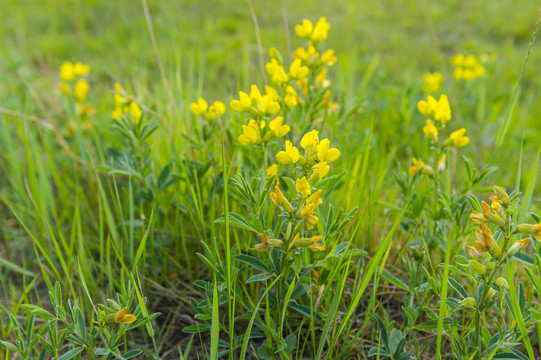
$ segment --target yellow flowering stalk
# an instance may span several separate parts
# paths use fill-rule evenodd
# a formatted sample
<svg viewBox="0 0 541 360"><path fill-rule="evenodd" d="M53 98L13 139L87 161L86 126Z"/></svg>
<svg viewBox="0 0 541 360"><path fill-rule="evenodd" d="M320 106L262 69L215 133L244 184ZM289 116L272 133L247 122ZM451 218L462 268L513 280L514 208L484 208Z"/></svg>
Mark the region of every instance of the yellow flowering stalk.
<svg viewBox="0 0 541 360"><path fill-rule="evenodd" d="M473 55L463 56L465 55L458 53L451 59L451 63L454 67L453 77L458 80L463 79L467 81L473 80L480 77L484 74L484 68L478 58Z"/></svg>
<svg viewBox="0 0 541 360"><path fill-rule="evenodd" d="M220 101L215 101L213 104L209 105L206 100L202 98L198 98L197 102L191 103L189 107L191 112L195 115L199 116L206 120L207 122L211 122L222 116L225 112L226 108L224 103Z"/></svg>
<svg viewBox="0 0 541 360"><path fill-rule="evenodd" d="M74 65L71 61L66 61L59 67L60 85L60 91L74 100L75 106L75 113L78 115L82 122L83 129L88 129L92 127L92 123L89 117L97 111L89 104L85 102L90 89L90 85L86 77L90 72L90 67L82 62L76 62ZM80 125L77 121L73 120L68 123L66 136L70 137L74 135L76 130Z"/></svg>

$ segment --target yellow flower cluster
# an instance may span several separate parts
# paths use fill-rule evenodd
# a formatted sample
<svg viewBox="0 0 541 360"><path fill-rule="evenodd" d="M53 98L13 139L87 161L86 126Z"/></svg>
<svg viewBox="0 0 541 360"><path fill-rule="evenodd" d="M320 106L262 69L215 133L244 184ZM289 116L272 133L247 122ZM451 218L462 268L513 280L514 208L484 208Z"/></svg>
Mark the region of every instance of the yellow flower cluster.
<svg viewBox="0 0 541 360"><path fill-rule="evenodd" d="M312 170L312 175L308 178L311 184L327 175L330 169L329 163L336 161L340 155L339 149L330 147L330 140L326 138L319 142L318 130L312 130L304 135L299 145L304 149L304 154L301 156L299 149L289 141L285 141L285 150L279 152L276 156L276 161L281 164L299 164L307 175Z"/></svg>
<svg viewBox="0 0 541 360"><path fill-rule="evenodd" d="M262 132L267 124L264 120L257 121L253 119L249 119L248 125L242 125L243 133L238 138L238 142L242 145L246 146L252 144L257 144L266 143L275 138L281 138L289 133L290 129L289 125L283 125L283 116L278 116L268 123L269 130L262 136Z"/></svg>
<svg viewBox="0 0 541 360"><path fill-rule="evenodd" d="M328 32L330 28L330 24L327 22L325 17L321 17L317 22L315 26L313 24L310 20L304 19L301 24L295 27L295 31L298 36L310 40L312 43L316 44L325 40L326 40Z"/></svg>
<svg viewBox="0 0 541 360"><path fill-rule="evenodd" d="M61 89L65 94L70 95L73 87L73 94L76 100L80 102L84 101L90 88L88 81L84 77L90 73L90 67L80 62L73 63L69 61L65 61L60 67Z"/></svg>
<svg viewBox="0 0 541 360"><path fill-rule="evenodd" d="M440 91L441 89L441 84L443 79L443 75L439 72L435 72L431 73L428 73L424 74L424 82L422 85L422 89L427 93L435 93Z"/></svg>
<svg viewBox="0 0 541 360"><path fill-rule="evenodd" d="M480 77L484 74L484 68L478 58L473 55L464 56L464 55L459 53L451 59L451 63L454 67L454 71L453 75L455 79L473 80Z"/></svg>
<svg viewBox="0 0 541 360"><path fill-rule="evenodd" d="M226 109L224 103L220 101L216 101L210 105L202 98L198 98L197 102L191 103L189 107L191 112L196 115L201 117L208 122L212 122L223 115Z"/></svg>
<svg viewBox="0 0 541 360"><path fill-rule="evenodd" d="M275 95L272 91L268 92L264 95L261 94L257 86L258 85L252 85L249 95L244 92L240 91L238 100L231 100L230 107L235 111L241 113L247 113L255 117L262 117L277 114L280 110L280 104L275 100Z"/></svg>
<svg viewBox="0 0 541 360"><path fill-rule="evenodd" d="M442 94L438 100L429 94L426 100L422 100L417 103L417 108L422 114L430 117L432 119L427 119L423 128L423 132L426 138L436 145L445 147L448 146L454 146L458 148L466 146L469 142L469 138L465 135L466 129L462 128L451 133L448 139L440 143L438 137L440 132L451 119L451 110L447 95ZM433 175L433 170L430 166L426 165L420 160L413 158L408 172L410 176L413 176L422 170L423 174ZM445 153L439 157L437 169L441 172L445 170Z"/></svg>
<svg viewBox="0 0 541 360"><path fill-rule="evenodd" d="M317 130L313 130L306 133L300 141L300 147L304 150L303 154L289 141L285 141L285 150L278 152L275 158L279 164L295 164L298 170L302 171L303 175L296 178L295 183L295 198L291 201L283 194L277 181L273 191L269 195L270 199L279 207L286 212L293 223L298 224L305 224L307 232L313 230L319 222L319 218L315 213L317 207L323 203L322 190L314 187L320 179L324 178L329 172L330 168L329 164L337 160L340 156L339 149L331 147L329 139L319 140L319 134ZM290 238L288 249L294 248L298 249L305 248L315 252L325 250L325 245L320 241L324 238L320 235L308 237L302 237L296 226L296 235ZM260 235L262 243L255 246L257 250L263 251L275 246L283 247L283 243L279 240L272 240ZM278 164L272 164L267 170L266 177L268 179L276 175L278 170Z"/></svg>
<svg viewBox="0 0 541 360"><path fill-rule="evenodd" d="M115 91L114 96L114 104L115 108L111 115L113 119L120 121L122 120L123 116L131 116L137 124L140 120L142 115L142 111L137 102L127 95L126 91L122 87L120 84L116 83L114 86Z"/></svg>

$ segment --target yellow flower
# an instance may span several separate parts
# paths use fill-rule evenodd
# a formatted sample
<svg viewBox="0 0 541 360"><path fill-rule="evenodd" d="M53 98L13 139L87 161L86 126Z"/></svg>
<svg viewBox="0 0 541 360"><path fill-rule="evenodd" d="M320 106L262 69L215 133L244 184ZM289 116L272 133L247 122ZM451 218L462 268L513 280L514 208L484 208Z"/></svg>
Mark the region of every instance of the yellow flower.
<svg viewBox="0 0 541 360"><path fill-rule="evenodd" d="M271 164L273 165L269 166L266 172L266 179L268 179L274 176L276 176L278 168L278 165L276 164Z"/></svg>
<svg viewBox="0 0 541 360"><path fill-rule="evenodd" d="M283 207L288 213L292 213L293 209L291 205L287 199L286 199L281 191L278 186L275 186L275 191L270 193L269 196L274 203L279 206Z"/></svg>
<svg viewBox="0 0 541 360"><path fill-rule="evenodd" d="M221 116L225 113L226 108L224 103L220 101L216 101L211 105L209 106L208 111L206 118L207 120L212 121Z"/></svg>
<svg viewBox="0 0 541 360"><path fill-rule="evenodd" d="M232 100L230 104L230 107L235 111L240 113L248 111L252 105L251 100L249 95L241 91L239 93L239 100Z"/></svg>
<svg viewBox="0 0 541 360"><path fill-rule="evenodd" d="M286 88L286 93L284 99L284 103L290 108L297 106L297 94L293 87L289 85Z"/></svg>
<svg viewBox="0 0 541 360"><path fill-rule="evenodd" d="M447 154L443 153L438 161L437 169L440 173L441 172L445 171L446 165L446 155Z"/></svg>
<svg viewBox="0 0 541 360"><path fill-rule="evenodd" d="M310 39L312 42L317 43L326 40L327 36L327 34L330 28L330 24L327 22L325 17L321 17L316 24L313 29Z"/></svg>
<svg viewBox="0 0 541 360"><path fill-rule="evenodd" d="M248 124L249 125L242 125L243 133L243 134L238 137L238 142L242 145L246 146L255 143L259 142L260 129L258 125L255 120L251 119Z"/></svg>
<svg viewBox="0 0 541 360"><path fill-rule="evenodd" d="M319 144L317 147L317 153L319 161L330 163L338 159L340 155L340 153L338 149L334 148L329 148L330 146L330 141L327 139L323 139Z"/></svg>
<svg viewBox="0 0 541 360"><path fill-rule="evenodd" d="M321 161L323 162L320 162L313 167L313 172L320 178L318 179L323 179L323 177L327 175L330 169L330 166L326 163L328 162Z"/></svg>
<svg viewBox="0 0 541 360"><path fill-rule="evenodd" d="M273 101L279 102L281 99L276 89L273 87L266 85L264 87L265 91L265 94L269 95L269 93L272 97Z"/></svg>
<svg viewBox="0 0 541 360"><path fill-rule="evenodd" d="M434 93L440 91L443 78L442 74L439 72L435 72L433 73L428 73L424 74L424 84L423 82L422 88L425 92L430 93Z"/></svg>
<svg viewBox="0 0 541 360"><path fill-rule="evenodd" d="M309 241L308 249L314 252L317 252L325 250L325 245L321 243L318 242L321 240L322 240L323 236L319 235L317 235L310 238Z"/></svg>
<svg viewBox="0 0 541 360"><path fill-rule="evenodd" d="M312 33L313 28L314 28L312 23L311 21L307 19L303 19L302 24L298 25L295 26L295 31L298 36L302 38L308 38Z"/></svg>
<svg viewBox="0 0 541 360"><path fill-rule="evenodd" d="M309 195L310 195L311 191L310 185L306 177L303 177L296 180L296 191L302 195L304 199L305 198Z"/></svg>
<svg viewBox="0 0 541 360"><path fill-rule="evenodd" d="M273 58L271 62L267 63L265 67L267 72L271 77L271 82L276 83L274 84L280 85L283 83L288 81L288 77L283 67L277 60Z"/></svg>
<svg viewBox="0 0 541 360"><path fill-rule="evenodd" d="M319 62L324 65L328 66L332 66L333 65L337 62L337 58L334 53L334 50L330 49L328 50L327 50L322 54L320 59Z"/></svg>
<svg viewBox="0 0 541 360"><path fill-rule="evenodd" d="M67 81L73 81L75 78L74 66L73 65L70 61L65 61L60 67L60 76L62 80Z"/></svg>
<svg viewBox="0 0 541 360"><path fill-rule="evenodd" d="M430 95L429 94L426 101L422 100L417 103L418 110L424 115L430 116L434 113L438 103L434 97Z"/></svg>
<svg viewBox="0 0 541 360"><path fill-rule="evenodd" d="M417 160L416 158L412 158L412 161L413 165L409 167L409 171L408 172L410 176L414 176L416 174L425 166L423 161L421 160Z"/></svg>
<svg viewBox="0 0 541 360"><path fill-rule="evenodd" d="M310 203L314 204L315 206L319 206L323 201L321 198L322 191L323 190L319 189L307 199L307 202Z"/></svg>
<svg viewBox="0 0 541 360"><path fill-rule="evenodd" d="M434 120L444 123L448 122L451 118L451 111L447 95L442 94L437 102L431 95L428 96L426 101L422 100L418 102L417 106L419 111L423 114L434 118Z"/></svg>
<svg viewBox="0 0 541 360"><path fill-rule="evenodd" d="M71 93L71 87L65 82L61 82L60 87L63 93L67 95L70 95Z"/></svg>
<svg viewBox="0 0 541 360"><path fill-rule="evenodd" d="M300 144L302 148L306 149L309 147L314 146L318 146L319 144L318 132L317 130L313 130L305 134L301 140Z"/></svg>
<svg viewBox="0 0 541 360"><path fill-rule="evenodd" d="M426 122L426 124L423 129L424 133L427 138L436 142L437 142L438 130L434 124L431 120L427 119Z"/></svg>
<svg viewBox="0 0 541 360"><path fill-rule="evenodd" d="M80 62L76 62L73 68L73 69L75 76L77 76L79 77L87 75L90 71L90 66L84 64Z"/></svg>
<svg viewBox="0 0 541 360"><path fill-rule="evenodd" d="M462 128L458 130L451 133L449 139L452 144L457 147L461 147L465 146L469 143L469 139L466 135L465 137L466 129Z"/></svg>
<svg viewBox="0 0 541 360"><path fill-rule="evenodd" d="M304 66L302 66L302 64L301 60L297 59L295 60L294 60L290 66L290 71L289 69L290 74L290 78L295 79L300 79L304 78L308 75L309 71L308 67Z"/></svg>
<svg viewBox="0 0 541 360"><path fill-rule="evenodd" d="M282 125L283 119L282 115L277 117L269 122L269 127L274 133L276 137L282 137L286 135L290 131L290 127L287 125Z"/></svg>
<svg viewBox="0 0 541 360"><path fill-rule="evenodd" d="M204 116L208 108L208 104L203 98L199 97L197 100L197 102L191 103L189 107L191 112L196 115L205 117Z"/></svg>
<svg viewBox="0 0 541 360"><path fill-rule="evenodd" d="M77 100L81 101L85 99L90 87L88 83L85 79L80 79L75 85L74 91L74 95Z"/></svg>
<svg viewBox="0 0 541 360"><path fill-rule="evenodd" d="M309 231L310 230L318 223L318 218L314 215L314 211L316 206L315 204L306 204L301 210L301 216L305 222Z"/></svg>
<svg viewBox="0 0 541 360"><path fill-rule="evenodd" d="M130 324L136 321L136 319L134 315L130 314L126 314L127 310L127 308L125 307L117 312L114 317L114 321L118 323L129 324Z"/></svg>
<svg viewBox="0 0 541 360"><path fill-rule="evenodd" d="M323 68L316 78L316 82L317 82L322 85L322 87L326 88L326 87L330 86L330 82L327 78L327 69L325 68ZM327 101L328 103L328 98ZM329 95L330 97L330 94Z"/></svg>
<svg viewBox="0 0 541 360"><path fill-rule="evenodd" d="M465 56L461 54L456 54L451 60L451 62L455 67L453 75L456 80L463 79L468 81L479 77L484 74L484 68L478 58L472 55Z"/></svg>
<svg viewBox="0 0 541 360"><path fill-rule="evenodd" d="M292 55L293 59L297 59L301 60L302 63L308 65L312 65L316 63L319 56L319 53L318 53L313 45L309 45L307 49L302 48L304 47L299 47Z"/></svg>
<svg viewBox="0 0 541 360"><path fill-rule="evenodd" d="M280 106L278 102L274 101L272 93L262 96L256 85L252 85L249 97L245 92L239 92L239 100L232 100L230 105L233 110L241 113L244 112L248 112L254 116L273 115L278 113L280 109Z"/></svg>
<svg viewBox="0 0 541 360"><path fill-rule="evenodd" d="M142 115L142 112L139 106L136 101L131 101L129 105L129 114L130 112L132 116L136 123L139 122L140 119Z"/></svg>
<svg viewBox="0 0 541 360"><path fill-rule="evenodd" d="M285 143L286 149L285 151L281 151L276 155L276 159L279 163L284 164L297 163L300 157L299 151L296 147L292 145L291 141L286 141Z"/></svg>

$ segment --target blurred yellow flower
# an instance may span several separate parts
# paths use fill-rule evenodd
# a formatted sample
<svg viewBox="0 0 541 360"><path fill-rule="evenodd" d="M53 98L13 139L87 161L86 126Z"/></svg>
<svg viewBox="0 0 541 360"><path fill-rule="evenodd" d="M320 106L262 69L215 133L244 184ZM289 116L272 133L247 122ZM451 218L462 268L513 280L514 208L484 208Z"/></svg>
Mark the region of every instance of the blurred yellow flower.
<svg viewBox="0 0 541 360"><path fill-rule="evenodd" d="M273 131L275 136L278 137L282 137L286 135L290 131L290 127L287 125L282 125L283 120L283 116L279 116L269 122L269 128Z"/></svg>
<svg viewBox="0 0 541 360"><path fill-rule="evenodd" d="M88 83L85 79L79 79L75 85L74 90L74 95L77 100L81 101L85 99L90 88L89 84Z"/></svg>
<svg viewBox="0 0 541 360"><path fill-rule="evenodd" d="M426 101L423 100L419 101L417 105L418 109L422 114L433 117L433 119L442 123L448 122L451 118L451 111L447 95L442 94L437 102L434 97L430 95L428 96Z"/></svg>
<svg viewBox="0 0 541 360"><path fill-rule="evenodd" d="M318 53L313 45L309 45L307 49L300 47L292 54L293 59L297 59L301 60L302 63L308 65L312 65L316 63L318 58L319 58L319 53Z"/></svg>
<svg viewBox="0 0 541 360"><path fill-rule="evenodd" d="M323 41L327 38L327 34L330 28L330 24L326 20L326 18L322 17L318 21L315 26L308 19L304 19L301 24L295 27L295 31L298 36L302 38L306 38L314 43L317 43Z"/></svg>
<svg viewBox="0 0 541 360"><path fill-rule="evenodd" d="M75 78L74 66L73 65L70 61L65 61L60 67L60 76L62 80L67 81L73 81Z"/></svg>
<svg viewBox="0 0 541 360"><path fill-rule="evenodd" d="M305 66L302 66L302 64L301 60L297 59L295 60L294 60L290 66L289 72L290 78L299 80L298 79L304 78L308 75L309 71L309 68Z"/></svg>
<svg viewBox="0 0 541 360"><path fill-rule="evenodd" d="M451 60L452 65L455 67L453 75L456 80L463 79L468 81L481 77L484 73L484 68L479 60L476 56L472 55L465 56L459 53L460 54L455 55Z"/></svg>
<svg viewBox="0 0 541 360"><path fill-rule="evenodd" d="M462 129L457 130L450 134L450 135L449 139L452 144L457 147L461 147L465 146L469 143L469 139L466 135L465 137L466 129L464 128L460 128Z"/></svg>
<svg viewBox="0 0 541 360"><path fill-rule="evenodd" d="M271 78L271 82L280 85L283 83L288 81L288 77L283 67L277 60L273 58L271 62L267 63L265 67L267 72Z"/></svg>
<svg viewBox="0 0 541 360"><path fill-rule="evenodd" d="M75 75L75 76L79 77L87 75L90 71L90 66L84 64L80 62L77 62L73 67L73 71Z"/></svg>
<svg viewBox="0 0 541 360"><path fill-rule="evenodd" d="M277 164L273 164L269 166L266 172L266 179L268 179L277 174L278 166Z"/></svg>
<svg viewBox="0 0 541 360"><path fill-rule="evenodd" d="M434 72L432 73L428 73L424 74L424 82L422 86L422 88L425 92L430 93L435 93L441 90L441 83L443 79L442 73L438 72Z"/></svg>
<svg viewBox="0 0 541 360"><path fill-rule="evenodd" d="M322 54L319 62L324 65L328 66L332 66L333 65L337 62L337 58L334 53L334 50L330 49L328 49Z"/></svg>
<svg viewBox="0 0 541 360"><path fill-rule="evenodd" d="M288 85L286 88L286 93L284 98L284 102L289 108L293 108L298 105L298 101L297 100L298 96L296 92L292 86Z"/></svg>
<svg viewBox="0 0 541 360"><path fill-rule="evenodd" d="M409 171L408 172L410 176L414 176L416 174L425 166L423 161L422 160L418 160L414 157L413 156L412 161L413 164L409 167Z"/></svg>
<svg viewBox="0 0 541 360"><path fill-rule="evenodd" d="M427 138L436 142L437 142L438 130L434 123L429 119L426 120L426 125L424 126L423 131L425 135Z"/></svg>
<svg viewBox="0 0 541 360"><path fill-rule="evenodd" d="M191 112L196 115L202 117L206 120L210 122L221 116L225 113L225 107L224 103L220 101L215 101L210 107L207 102L202 98L198 98L197 102L191 103L189 107Z"/></svg>

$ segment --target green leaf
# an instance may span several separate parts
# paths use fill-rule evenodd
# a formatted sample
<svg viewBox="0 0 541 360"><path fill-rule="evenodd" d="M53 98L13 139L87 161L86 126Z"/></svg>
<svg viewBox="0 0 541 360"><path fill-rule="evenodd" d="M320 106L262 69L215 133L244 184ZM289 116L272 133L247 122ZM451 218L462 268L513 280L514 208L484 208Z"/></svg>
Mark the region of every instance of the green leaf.
<svg viewBox="0 0 541 360"><path fill-rule="evenodd" d="M84 349L84 347L77 347L70 350L60 357L58 360L66 360L74 358L76 356L81 353Z"/></svg>
<svg viewBox="0 0 541 360"><path fill-rule="evenodd" d="M2 347L12 351L18 351L18 349L14 344L4 341L0 341L0 347Z"/></svg>
<svg viewBox="0 0 541 360"><path fill-rule="evenodd" d="M269 273L271 272L270 270L264 262L257 258L251 255L243 254L238 254L235 259L239 261L243 262L258 270Z"/></svg>
<svg viewBox="0 0 541 360"><path fill-rule="evenodd" d="M272 274L268 273L264 273L260 274L257 274L249 278L246 282L247 284L253 282L264 281L272 277Z"/></svg>
<svg viewBox="0 0 541 360"><path fill-rule="evenodd" d="M450 277L449 276L448 281L449 285L463 297L461 298L467 298L468 296L468 295L464 288L454 279Z"/></svg>
<svg viewBox="0 0 541 360"><path fill-rule="evenodd" d="M197 333L209 331L211 328L210 324L197 324L199 325L194 325L186 327L182 329L182 332L187 333Z"/></svg>
<svg viewBox="0 0 541 360"><path fill-rule="evenodd" d="M257 232L252 226L245 218L238 214L233 212L229 212L228 221L229 219L229 224L247 230L254 232ZM214 223L216 224L220 224L225 223L225 217L221 217L223 218L216 219Z"/></svg>

